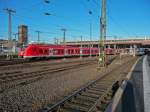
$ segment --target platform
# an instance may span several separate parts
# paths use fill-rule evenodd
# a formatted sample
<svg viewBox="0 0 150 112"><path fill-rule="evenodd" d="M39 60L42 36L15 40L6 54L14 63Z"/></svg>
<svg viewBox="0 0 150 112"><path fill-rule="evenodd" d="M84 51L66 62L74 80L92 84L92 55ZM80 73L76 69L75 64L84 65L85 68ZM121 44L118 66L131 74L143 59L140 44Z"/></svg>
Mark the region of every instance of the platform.
<svg viewBox="0 0 150 112"><path fill-rule="evenodd" d="M146 112L150 112L150 56L145 56L143 62L143 82L144 96L144 111Z"/></svg>
<svg viewBox="0 0 150 112"><path fill-rule="evenodd" d="M142 56L137 62L133 68L133 69L129 75L131 75L130 76L127 81L124 81L124 82L117 92L109 109L109 111L111 106L111 112L150 112L150 56L146 55L147 56Z"/></svg>

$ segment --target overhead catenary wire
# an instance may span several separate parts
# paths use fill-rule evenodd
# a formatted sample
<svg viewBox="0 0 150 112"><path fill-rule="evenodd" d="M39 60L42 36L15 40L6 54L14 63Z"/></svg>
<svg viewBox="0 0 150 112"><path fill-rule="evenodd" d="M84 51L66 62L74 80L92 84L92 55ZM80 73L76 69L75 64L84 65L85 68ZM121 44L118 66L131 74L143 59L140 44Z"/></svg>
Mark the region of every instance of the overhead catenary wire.
<svg viewBox="0 0 150 112"><path fill-rule="evenodd" d="M23 13L23 15L21 15L18 13L15 15L13 16L19 18L20 21L21 19L21 22L25 24L28 23L32 22L33 23L29 25L29 29L33 28L32 27L32 26L37 27L38 30L39 24L33 22L34 18L32 17L27 16L28 14L27 13ZM28 8L22 8L19 12L23 11L26 12L30 11L30 8L31 6L33 11L34 10L35 10L36 7L41 4L44 0L42 0L40 1L29 5L30 7ZM82 32L83 33L83 31L81 31L81 29L68 28L67 26L68 31L71 32ZM55 28L55 26L58 28L54 30L56 30L57 33L58 29L59 29L65 26L66 25L56 25L55 23L55 25L53 24ZM62 18L54 13L52 13L52 16L58 18ZM44 26L46 30L47 29L51 29L48 27L46 29L46 26ZM43 10L41 14L43 14L44 11ZM89 9L87 12L88 15L88 11L90 11ZM24 22L22 22L23 19ZM52 31L51 34L53 33L54 34Z"/></svg>

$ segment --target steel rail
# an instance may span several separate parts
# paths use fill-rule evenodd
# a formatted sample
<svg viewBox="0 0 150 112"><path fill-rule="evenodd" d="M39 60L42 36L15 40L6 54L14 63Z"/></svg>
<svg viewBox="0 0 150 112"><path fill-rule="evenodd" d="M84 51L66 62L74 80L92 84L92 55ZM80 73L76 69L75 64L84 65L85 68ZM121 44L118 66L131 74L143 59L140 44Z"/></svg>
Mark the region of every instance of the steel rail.
<svg viewBox="0 0 150 112"><path fill-rule="evenodd" d="M61 64L59 65L63 64L67 64L70 63L68 64L73 63L80 62L91 61L95 61L93 60L86 60L80 61L82 60L76 60L78 61L74 61L68 62L69 61L58 63L52 63L54 62L51 63L40 63L36 64L38 63L30 64L32 62L28 63L22 63L23 65L25 66L20 65L22 66L8 66L10 65L5 66L1 66L0 70L3 70L1 71L6 70L11 70L18 69L16 70L24 68L37 67L41 67L42 65L42 67L51 65L56 64L54 65L58 64L57 65ZM40 61L35 61L36 62L40 62ZM25 65L25 64L29 64L30 65ZM41 61L42 62L44 61ZM33 62L34 62L34 61L33 61ZM21 63L20 63L20 64L21 64Z"/></svg>
<svg viewBox="0 0 150 112"><path fill-rule="evenodd" d="M12 81L24 78L30 78L30 75L32 77L36 76L40 76L38 75L42 76L46 74L51 73L63 71L71 69L75 67L83 66L89 64L93 64L96 62L88 62L84 63L76 64L65 67L61 67L50 69L43 70L32 72L25 73L21 73L13 75L12 76L9 72L9 75L2 75L0 76L0 80L4 80L0 83L4 82L11 81ZM18 77L20 78L17 78Z"/></svg>

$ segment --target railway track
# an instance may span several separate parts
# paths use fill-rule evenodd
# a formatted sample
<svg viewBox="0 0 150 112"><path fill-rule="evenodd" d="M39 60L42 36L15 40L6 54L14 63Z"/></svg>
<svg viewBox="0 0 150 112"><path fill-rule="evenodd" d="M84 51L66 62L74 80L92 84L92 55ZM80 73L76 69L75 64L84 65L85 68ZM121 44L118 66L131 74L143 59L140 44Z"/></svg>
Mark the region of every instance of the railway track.
<svg viewBox="0 0 150 112"><path fill-rule="evenodd" d="M68 62L70 61L60 62L62 63L58 62L52 62L46 63L48 62L44 63L46 61L41 61L41 64L40 61L37 63L36 62L38 61L32 61L36 63L30 63L32 62L29 63L25 62L24 64L22 61L22 65L18 65L12 66L13 65L9 66L10 65L5 66L1 66L0 70L2 71L11 70L15 70L16 68L16 70L20 69L24 69L32 67L32 68L35 67L33 68L40 67L44 67L52 65L58 65L62 64L60 65L65 64L69 64L79 62L83 61L82 60L77 61L72 61ZM86 61L88 60L83 60L84 61L82 62Z"/></svg>
<svg viewBox="0 0 150 112"><path fill-rule="evenodd" d="M64 67L52 68L53 69L49 68L51 69L46 69L33 72L25 73L20 73L19 71L17 72L13 72L13 76L11 73L0 75L0 78L1 82L9 82L7 81L11 82L9 81L19 80L23 78L23 79L26 78L34 77L38 76L42 76L46 74L57 72L63 71L74 68L83 66L88 64L92 64L96 62L87 62L85 63L73 64L69 66Z"/></svg>
<svg viewBox="0 0 150 112"><path fill-rule="evenodd" d="M86 60L87 59L83 60L77 60L71 61L57 62L48 62L48 63L44 61L36 63L37 62L33 63L23 63L20 65L15 65L11 66L13 65L8 66L10 65L6 66L2 66L0 67L0 71L3 72L13 70L13 71L16 70L18 71L19 69L19 71L25 69L31 68L32 66L32 68L45 67L45 68L51 66L52 65L56 66L65 64L80 63L80 62L95 61L96 60L94 56L94 59ZM109 65L111 62L112 61L117 57L114 56L111 56L110 58L109 56L107 60ZM1 72L0 75L2 74Z"/></svg>
<svg viewBox="0 0 150 112"><path fill-rule="evenodd" d="M5 60L0 60L0 66L6 66L13 65L26 63L39 62L50 61L54 60L58 60L63 59L63 58L58 59L60 58L56 59L46 59L32 60L28 60L21 58L15 58L17 59ZM70 58L72 57L68 58L69 59L77 59L75 58Z"/></svg>
<svg viewBox="0 0 150 112"><path fill-rule="evenodd" d="M130 60L122 64L119 68L115 68L97 79L89 83L82 87L78 90L74 92L70 95L66 97L59 102L53 105L51 105L39 111L44 112L94 112L98 111L99 112L104 111L107 105L111 99L112 93L112 86L114 85L113 82L117 82L114 84L119 84L118 81L122 82L122 78L123 80L126 75L127 75L126 70L130 68L129 67L128 65L134 63ZM120 71L119 74L115 72Z"/></svg>
<svg viewBox="0 0 150 112"><path fill-rule="evenodd" d="M0 90L0 94L1 93L8 89L21 85L26 85L30 83L34 82L43 78L45 77L43 76L48 76L50 74L59 72L71 69L74 69L87 65L85 66L89 65L94 64L97 62L95 61L86 61L88 62L80 63L76 63L68 66L62 67L52 68L40 70L32 72L24 73L18 72L20 71L9 73L8 71L7 75L5 72L5 74L1 74L0 77L0 84L3 85L5 86ZM11 85L11 86L9 84L15 82L13 81L18 82L14 85L15 84ZM10 86L6 86L8 85Z"/></svg>
<svg viewBox="0 0 150 112"><path fill-rule="evenodd" d="M32 62L27 60L21 59L13 59L11 60L1 60L0 62L0 66L5 66L19 64Z"/></svg>

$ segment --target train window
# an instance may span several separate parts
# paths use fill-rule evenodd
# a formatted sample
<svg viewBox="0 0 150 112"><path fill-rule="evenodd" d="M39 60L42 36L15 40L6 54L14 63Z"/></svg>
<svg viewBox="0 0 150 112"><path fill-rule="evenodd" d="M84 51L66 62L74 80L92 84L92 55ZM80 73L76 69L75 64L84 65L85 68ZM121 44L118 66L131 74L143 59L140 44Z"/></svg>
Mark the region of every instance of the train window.
<svg viewBox="0 0 150 112"><path fill-rule="evenodd" d="M63 54L63 50L60 50L60 54Z"/></svg>
<svg viewBox="0 0 150 112"><path fill-rule="evenodd" d="M47 54L48 52L48 50L45 50L44 53Z"/></svg>
<svg viewBox="0 0 150 112"><path fill-rule="evenodd" d="M40 48L39 53L42 54L43 52L42 48L41 50Z"/></svg>
<svg viewBox="0 0 150 112"><path fill-rule="evenodd" d="M68 50L68 54L71 54L70 50Z"/></svg>
<svg viewBox="0 0 150 112"><path fill-rule="evenodd" d="M73 49L72 51L72 55L74 53Z"/></svg>
<svg viewBox="0 0 150 112"><path fill-rule="evenodd" d="M60 50L58 48L58 54L60 54Z"/></svg>
<svg viewBox="0 0 150 112"><path fill-rule="evenodd" d="M49 53L53 53L53 49L49 49Z"/></svg>
<svg viewBox="0 0 150 112"><path fill-rule="evenodd" d="M64 52L64 50L61 50L61 54L65 53Z"/></svg>
<svg viewBox="0 0 150 112"><path fill-rule="evenodd" d="M59 51L55 49L53 52L55 53L53 54L57 54L58 52Z"/></svg>
<svg viewBox="0 0 150 112"><path fill-rule="evenodd" d="M77 49L77 53L78 55L78 51Z"/></svg>
<svg viewBox="0 0 150 112"><path fill-rule="evenodd" d="M36 52L36 48L35 49L34 47L33 52Z"/></svg>

